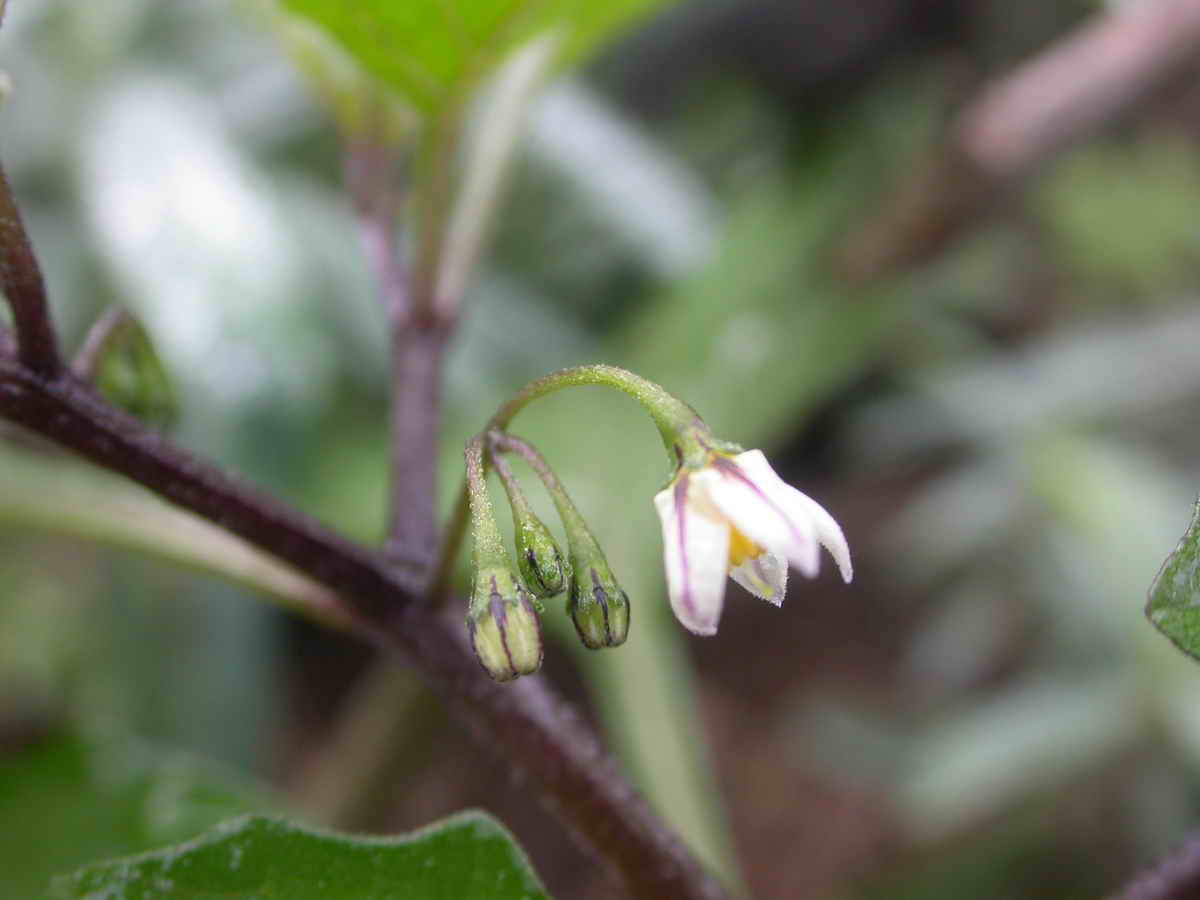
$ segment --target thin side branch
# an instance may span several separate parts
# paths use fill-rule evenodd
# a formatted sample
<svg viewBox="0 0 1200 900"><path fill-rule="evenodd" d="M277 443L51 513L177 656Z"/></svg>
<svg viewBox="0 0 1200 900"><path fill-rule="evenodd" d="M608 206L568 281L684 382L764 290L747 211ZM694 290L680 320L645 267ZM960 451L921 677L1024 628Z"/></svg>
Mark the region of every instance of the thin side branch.
<svg viewBox="0 0 1200 900"><path fill-rule="evenodd" d="M1116 5L987 89L960 114L946 145L884 204L884 212L854 235L841 254L837 266L852 280L869 279L929 259L975 222L999 195L1067 147L1132 110L1153 91L1195 66L1200 58L1200 0L1159 0Z"/></svg>
<svg viewBox="0 0 1200 900"><path fill-rule="evenodd" d="M1200 836L1191 840L1155 868L1140 875L1112 900L1192 900L1200 895Z"/></svg>
<svg viewBox="0 0 1200 900"><path fill-rule="evenodd" d="M437 537L434 488L437 482L437 466L440 454L439 440L443 359L453 328L453 324L425 319L408 318L393 322L391 437L392 506L387 549L390 556L420 558L422 574L432 568L437 548Z"/></svg>
<svg viewBox="0 0 1200 900"><path fill-rule="evenodd" d="M29 370L47 378L56 378L62 367L54 331L50 319L43 278L30 244L6 175L0 168L0 287L12 311L21 363Z"/></svg>
<svg viewBox="0 0 1200 900"><path fill-rule="evenodd" d="M437 541L433 488L436 483L442 359L454 323L437 318L430 304L414 304L411 273L399 252L397 226L402 197L399 185L399 158L385 143L364 138L348 145L345 162L345 182L358 218L360 236L369 265L374 274L389 323L392 340L391 465L392 493L387 545L389 555L422 560L422 570L427 569L433 558Z"/></svg>

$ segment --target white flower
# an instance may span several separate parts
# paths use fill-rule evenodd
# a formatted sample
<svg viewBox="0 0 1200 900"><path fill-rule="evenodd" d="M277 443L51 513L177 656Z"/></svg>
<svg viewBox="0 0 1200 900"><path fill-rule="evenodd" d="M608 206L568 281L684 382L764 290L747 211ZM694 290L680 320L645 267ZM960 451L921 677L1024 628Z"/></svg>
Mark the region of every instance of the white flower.
<svg viewBox="0 0 1200 900"><path fill-rule="evenodd" d="M672 608L684 626L701 636L715 633L722 609L726 574L751 592L778 606L785 596L788 562L807 577L815 577L819 568L819 544L825 546L834 558L846 583L852 579L850 552L841 528L823 507L779 478L759 449L730 456L714 453L704 468L681 468L673 482L655 496L654 502L662 523L668 589Z"/></svg>

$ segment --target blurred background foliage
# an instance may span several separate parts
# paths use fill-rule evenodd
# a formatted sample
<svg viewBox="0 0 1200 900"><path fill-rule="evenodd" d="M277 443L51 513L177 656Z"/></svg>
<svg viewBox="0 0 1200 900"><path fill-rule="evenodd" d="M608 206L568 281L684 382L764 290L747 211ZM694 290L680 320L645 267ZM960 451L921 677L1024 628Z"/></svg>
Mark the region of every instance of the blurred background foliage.
<svg viewBox="0 0 1200 900"><path fill-rule="evenodd" d="M713 866L754 898L1096 898L1173 845L1200 815L1200 672L1142 619L1145 590L1187 523L1200 475L1198 276L1200 272L1200 98L1193 83L1161 92L1124 122L1068 153L931 263L863 288L837 277L829 260L944 135L948 120L982 86L1104 6L1080 0L873 0L864 3L690 0L626 37L584 71L554 84L536 105L498 229L449 360L442 498L453 497L464 439L522 382L559 366L598 360L628 366L691 401L719 434L769 450L786 476L836 513L857 556L855 584L797 581L781 612L731 592L719 636L694 640L672 620L663 598L658 526L648 499L668 474L651 426L623 398L579 390L547 400L514 426L548 454L593 525L634 603L632 638L621 651L585 654L555 610L545 675L595 715L650 798ZM152 337L173 388L175 437L354 536L379 541L386 517L386 329L340 185L340 148L330 121L252 10L227 1L12 2L0 39L0 64L15 85L1 110L4 155L50 284L56 320L71 347L113 300L131 307ZM19 435L0 446L0 886L21 897L63 868L181 838L236 810L288 807L369 831L405 830L471 804L491 809L516 832L555 897L607 897L607 886L500 766L465 740L423 689L394 672L363 683L367 651L257 601L246 588L202 570L237 554L214 532ZM374 741L385 730L388 759L334 773L357 794L327 798L330 735ZM231 786L215 765L250 774L275 788ZM250 559L237 581L264 587Z"/></svg>

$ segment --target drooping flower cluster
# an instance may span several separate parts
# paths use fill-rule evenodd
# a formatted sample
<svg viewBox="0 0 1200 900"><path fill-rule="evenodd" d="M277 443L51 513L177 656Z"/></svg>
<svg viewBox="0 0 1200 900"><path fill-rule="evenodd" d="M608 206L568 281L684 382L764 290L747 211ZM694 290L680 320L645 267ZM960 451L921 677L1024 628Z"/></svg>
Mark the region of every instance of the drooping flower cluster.
<svg viewBox="0 0 1200 900"><path fill-rule="evenodd" d="M670 481L653 499L661 521L668 595L675 615L686 628L699 635L715 634L722 611L727 576L757 596L779 607L785 595L789 564L809 579L819 574L821 545L831 553L846 583L853 577L849 549L840 526L821 505L778 477L760 450L747 451L715 438L691 408L644 379L612 366L586 366L554 373L527 386L489 422L489 427L467 445L467 492L474 541L475 585L468 613L468 627L477 658L493 678L502 682L537 670L543 657L540 624L541 601L568 590L567 610L584 645L592 649L617 646L626 640L631 607L592 533L551 468L534 447L504 430L514 413L534 399L561 388L582 384L603 384L622 390L641 402L653 418L676 468ZM564 556L547 527L534 514L503 456L509 453L521 455L540 478L553 501L567 535L568 553ZM489 466L499 474L512 510L518 563L515 572L500 540L485 482Z"/></svg>

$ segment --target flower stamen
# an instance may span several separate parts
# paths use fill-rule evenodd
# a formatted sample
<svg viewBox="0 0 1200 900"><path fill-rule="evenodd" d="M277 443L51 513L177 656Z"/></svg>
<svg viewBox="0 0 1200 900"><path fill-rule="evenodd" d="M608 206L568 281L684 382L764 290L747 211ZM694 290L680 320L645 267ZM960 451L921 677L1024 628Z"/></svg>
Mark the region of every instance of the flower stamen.
<svg viewBox="0 0 1200 900"><path fill-rule="evenodd" d="M740 566L749 559L756 559L766 552L764 548L743 535L736 527L731 527L730 535L728 569L732 570Z"/></svg>

